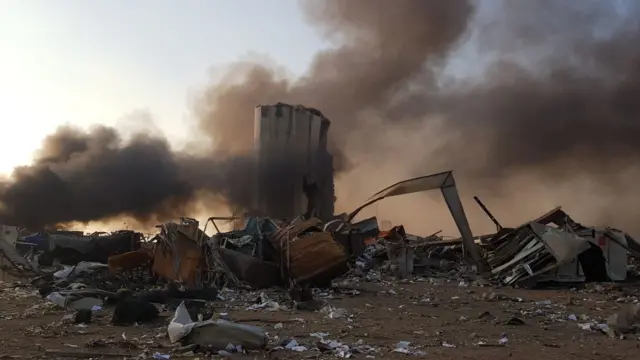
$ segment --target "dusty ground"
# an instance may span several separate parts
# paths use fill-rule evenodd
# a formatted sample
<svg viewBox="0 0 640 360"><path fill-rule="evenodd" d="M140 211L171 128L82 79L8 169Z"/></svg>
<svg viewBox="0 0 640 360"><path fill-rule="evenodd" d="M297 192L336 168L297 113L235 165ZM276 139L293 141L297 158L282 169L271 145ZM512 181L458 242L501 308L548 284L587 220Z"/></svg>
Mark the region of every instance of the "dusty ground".
<svg viewBox="0 0 640 360"><path fill-rule="evenodd" d="M639 335L628 336L624 339L611 338L598 331L580 329L578 324L593 321L600 322L626 303L636 301L636 286L592 285L585 289L557 290L536 290L498 289L430 279L410 282L353 283L364 290L357 295L340 293L318 295L333 307L346 309L348 315L335 319L322 312L246 310L247 302L236 300L219 301L215 305L219 312L227 312L231 319L265 327L274 342L277 335L281 339L292 338L310 349L303 352L276 349L267 355L258 353L237 358L269 357L276 359L335 358L331 353L320 354L315 348L316 339L309 335L314 332L328 333L327 338L351 345L359 343L373 347L377 352L366 354L356 354L355 358L396 358L419 357L439 359L546 359L637 359L640 345ZM145 352L170 353L171 347L165 333L171 312L156 323L132 327L113 327L108 324L110 316L108 309L85 328L61 322L67 311L53 308L29 289L14 289L3 283L4 288L0 294L0 358L57 358L44 350L77 351L95 351L114 354L128 353L134 358ZM410 341L410 351L422 351L417 356L392 352L400 341ZM92 339L106 342L102 348L87 348ZM523 324L506 324L513 317L523 320ZM284 302L275 292L268 292L271 299ZM242 295L224 294L227 299ZM507 343L499 347L500 339L506 339ZM273 327L278 323L283 324L280 330ZM578 321L570 320L574 314ZM255 294L244 298L255 298Z"/></svg>

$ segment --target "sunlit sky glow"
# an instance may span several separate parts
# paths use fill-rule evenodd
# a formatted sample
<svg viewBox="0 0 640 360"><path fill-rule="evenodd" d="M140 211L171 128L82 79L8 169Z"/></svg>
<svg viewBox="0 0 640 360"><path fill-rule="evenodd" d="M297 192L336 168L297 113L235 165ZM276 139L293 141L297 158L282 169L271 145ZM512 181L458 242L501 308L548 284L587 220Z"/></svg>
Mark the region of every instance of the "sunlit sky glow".
<svg viewBox="0 0 640 360"><path fill-rule="evenodd" d="M4 0L0 15L0 44L3 50L0 59L0 115L3 125L0 146L0 173L9 173L16 166L29 163L41 140L60 125L68 123L84 127L98 123L114 126L126 114L140 110L150 111L157 125L169 136L176 147L185 139L184 123L191 120L189 96L207 83L210 69L252 54L267 54L296 73L303 73L315 51L324 45L314 31L305 24L295 0L280 0L269 2L246 0L217 0L181 2L165 0L100 0L92 1L70 0Z"/></svg>

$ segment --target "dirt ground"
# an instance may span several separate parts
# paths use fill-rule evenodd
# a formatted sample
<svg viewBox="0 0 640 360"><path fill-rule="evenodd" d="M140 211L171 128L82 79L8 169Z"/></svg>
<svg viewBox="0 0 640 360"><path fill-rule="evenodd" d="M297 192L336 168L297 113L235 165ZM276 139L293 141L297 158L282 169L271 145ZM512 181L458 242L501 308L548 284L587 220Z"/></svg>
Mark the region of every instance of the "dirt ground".
<svg viewBox="0 0 640 360"><path fill-rule="evenodd" d="M370 346L371 352L354 354L354 358L374 358L397 359L410 357L442 359L517 359L521 360L588 359L630 359L639 357L640 335L629 335L624 339L612 338L598 331L581 329L578 324L591 322L602 323L606 317L633 301L637 302L638 286L628 285L591 284L581 289L543 290L522 290L507 288L482 287L437 279L419 278L415 281L364 283L350 283L350 287L359 287L359 293L348 291L316 294L330 306L347 311L342 317L332 318L325 312L296 310L286 311L250 310L246 309L259 294L221 293L228 300L219 300L214 305L218 313L226 312L231 320L259 326L267 330L272 344L288 339L294 339L308 350L299 352L284 349L232 356L239 359L268 358L277 359L336 358L332 352L320 353L316 348L316 340L310 333L324 332L327 340L336 340L352 347L357 344ZM57 309L28 288L14 288L5 283L0 295L0 359L21 358L63 358L50 351L78 352L89 351L110 354L109 358L149 358L153 353L170 354L172 347L166 335L166 327L173 313L165 311L156 323L129 327L109 326L110 314L109 308L97 313L89 326L79 327L62 319L69 311ZM409 341L408 354L393 352L400 341ZM284 302L284 295L273 290L266 293L271 300ZM201 354L182 356L174 353L171 358L206 358ZM88 347L92 342L103 347Z"/></svg>

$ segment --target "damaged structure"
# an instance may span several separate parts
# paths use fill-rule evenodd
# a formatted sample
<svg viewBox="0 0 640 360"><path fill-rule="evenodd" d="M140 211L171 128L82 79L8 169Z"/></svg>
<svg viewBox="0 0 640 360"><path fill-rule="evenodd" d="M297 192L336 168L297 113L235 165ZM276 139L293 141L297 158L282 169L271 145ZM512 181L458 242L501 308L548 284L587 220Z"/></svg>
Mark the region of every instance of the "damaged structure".
<svg viewBox="0 0 640 360"><path fill-rule="evenodd" d="M76 266L80 263L96 263L114 273L131 273L144 268L156 280L178 283L191 288L247 287L252 288L329 286L332 280L349 272L365 272L382 264L396 276L405 277L417 274L456 276L480 275L503 285L526 285L547 281L573 282L582 281L623 281L627 277L627 257L640 255L640 247L631 236L617 229L586 227L576 222L559 208L516 228L503 228L479 200L475 198L497 227L496 234L474 237L463 207L452 170L398 182L376 193L350 213L334 215L333 158L327 149L329 120L317 109L279 103L274 105L258 105L255 110L255 151L257 171L255 191L255 214L245 217L210 217L202 228L197 220L188 217L158 225L159 233L149 241L143 241L141 234L131 231L89 234L66 232L37 233L17 239L2 240L3 247L14 250L12 263L21 262L25 268L36 262L46 266L64 264ZM400 224L387 231L381 231L376 217L355 221L356 217L363 209L386 198L439 189L460 233L460 238L446 240L437 233L422 237L408 234ZM237 225L230 231L220 231L219 221L233 222ZM269 191L265 184L276 182L280 187L277 192ZM287 168L272 169L285 163ZM275 173L279 179L268 178Z"/></svg>
<svg viewBox="0 0 640 360"><path fill-rule="evenodd" d="M444 172L397 183L377 193L361 206L350 213L338 215L327 221L314 217L298 216L292 222L263 217L252 217L244 219L245 227L227 232L220 231L215 221L234 221L240 219L214 217L210 218L202 231L195 219L182 219L179 224L170 223L162 225L155 251L154 272L164 278L198 287L228 284L256 287L303 285L323 286L329 284L332 279L349 271L354 260L371 254L370 247L378 245L380 239L384 239L388 257L394 260L403 259L403 277L413 272L414 251L402 227L383 235L378 228L377 219L373 218L354 223L353 219L364 208L389 197L436 189L441 190L450 211L463 236L465 259L482 269L487 269L486 259L481 256L480 249L475 243L456 188L452 172ZM205 234L210 222L218 232L210 237Z"/></svg>
<svg viewBox="0 0 640 360"><path fill-rule="evenodd" d="M310 283L315 285L324 284L347 271L347 256L341 245L336 242L332 234L322 230L320 220L316 218L291 224L277 224L273 219L253 217L246 220L245 228L228 232L219 232L210 237L198 228L198 222L192 219L182 219L180 223L169 223L162 225L162 230L157 239L153 264L153 272L162 278L187 284L194 287L247 286L255 288L265 288L277 285L287 285L291 281L298 284ZM215 224L215 217L208 220Z"/></svg>
<svg viewBox="0 0 640 360"><path fill-rule="evenodd" d="M4 281L5 275L19 275L32 274L34 266L29 260L25 258L18 252L16 248L21 231L20 227L7 225L0 225L0 269L2 273L2 278Z"/></svg>
<svg viewBox="0 0 640 360"><path fill-rule="evenodd" d="M81 232L69 231L41 232L23 237L17 243L17 248L26 256L32 258L41 265L51 265L55 263L70 265L74 265L81 261L107 263L109 257L115 255L139 249L143 234L128 230L121 230L112 233L100 232L85 235Z"/></svg>
<svg viewBox="0 0 640 360"><path fill-rule="evenodd" d="M547 281L568 282L599 281L624 281L627 277L627 267L629 254L640 255L637 251L638 243L629 235L617 229L587 227L576 222L559 207L513 230L501 231L482 245L487 249L486 256L492 269L492 274L503 284L507 285L535 283Z"/></svg>
<svg viewBox="0 0 640 360"><path fill-rule="evenodd" d="M303 213L307 218L316 217L324 221L332 218L334 211L334 192L333 159L327 148L330 121L317 109L279 103L274 105L258 105L255 110L254 135L255 140L254 145L257 167L255 206L259 216L268 216L274 218L291 220ZM280 166L285 158L286 168L277 169L277 179L269 178L274 172L272 168ZM267 191L264 184L278 184L278 192Z"/></svg>
<svg viewBox="0 0 640 360"><path fill-rule="evenodd" d="M224 355L264 349L268 344L288 350L307 351L294 338L286 339L280 330L286 327L293 329L308 321L306 316L290 320L294 325L284 325L279 316L260 319L236 317L240 305L247 311L313 311L334 320L343 319L350 328L363 312L348 313L346 309L333 307L328 301L336 293L353 296L369 292L381 296L394 296L393 303L401 301L437 306L435 285L455 286L457 295L478 293L458 290L476 281L484 285L527 287L549 282L562 283L620 281L627 280L629 257L640 258L640 245L630 235L616 229L583 226L559 207L515 228L503 227L478 198L474 198L496 226L495 233L475 237L469 225L452 170L397 182L377 192L349 213L334 214L333 159L327 150L329 121L316 109L278 103L255 108L255 149L256 165L255 208L246 216L209 217L204 224L188 216L158 225L155 236L145 239L141 233L127 230L87 234L76 231L49 231L22 236L20 227L0 225L0 252L5 260L0 266L13 268L37 288L41 297L58 308L76 311L73 321L79 325L90 324L93 313L113 308L111 326L130 326L158 320L161 311L176 310L167 328L172 354L154 354L153 358L166 359L182 352L189 357L196 353ZM387 198L439 189L460 235L458 239L441 236L440 231L424 236L409 234L402 224L380 228L377 217L357 219L364 209ZM379 356L361 345L353 350L316 332L309 334L319 351L313 358L326 354L346 359L357 353ZM464 308L476 312L466 301L455 301L456 305L447 309L459 322L450 321L455 330L468 319L457 312ZM578 321L578 316L557 311L550 300L541 303L559 322ZM536 320L543 308L530 309L539 302L528 302L528 308L513 313L505 301L503 314L531 314ZM241 322L275 320L273 336L262 328ZM385 291L350 286L363 281L393 286ZM485 310L473 324L474 332L481 321L490 320L493 328L498 319ZM393 352L426 355L408 350L410 342L402 340ZM396 292L403 278L411 279L412 288ZM88 347L104 347L108 342L94 339L84 344ZM499 323L521 326L525 321L514 317ZM363 304L368 313L375 313L374 300ZM413 286L421 282L430 288L418 293ZM485 297L490 300L507 297L492 292ZM497 345L504 346L509 340L502 334ZM120 345L129 346L123 331ZM509 304L523 302L520 297L509 300ZM381 302L383 312L388 310L388 301ZM634 314L640 314L636 299ZM104 354L83 354L97 358ZM603 331L602 323L592 326ZM412 332L421 339L423 332ZM360 322L358 328L372 323ZM222 306L213 302L229 301ZM273 192L273 183L281 187ZM457 347L446 342L443 347ZM152 337L143 335L145 343Z"/></svg>

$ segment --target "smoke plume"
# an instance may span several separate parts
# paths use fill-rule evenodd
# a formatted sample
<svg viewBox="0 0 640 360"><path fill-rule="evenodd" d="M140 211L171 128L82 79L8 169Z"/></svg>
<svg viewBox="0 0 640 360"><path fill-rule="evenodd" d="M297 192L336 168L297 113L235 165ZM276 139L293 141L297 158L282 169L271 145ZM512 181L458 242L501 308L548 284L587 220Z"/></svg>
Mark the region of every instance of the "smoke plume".
<svg viewBox="0 0 640 360"><path fill-rule="evenodd" d="M324 0L299 3L305 17L332 46L317 53L307 72L294 79L283 68L263 62L242 61L229 66L227 73L203 91L195 109L200 130L212 141L211 151L189 154L172 151L163 137L138 136L126 141L113 129L102 127L88 133L62 129L48 138L33 165L16 169L11 180L0 186L1 216L36 225L92 220L126 214L142 220L187 212L200 190L220 196L230 205L246 209L250 204L246 179L252 176L246 155L252 145L253 111L255 104L285 102L319 108L332 122L330 133L333 151L339 155L338 205L347 211L390 182L449 169L455 170L464 197L480 194L500 219L510 222L525 220L561 203L581 221L637 228L634 202L640 201L634 179L640 175L640 103L635 101L640 95L639 7L632 1L505 0L501 1L437 0ZM450 228L446 208L435 209L436 200L422 197L390 203L378 215L426 232L424 223ZM486 220L471 209L472 224L487 229ZM285 158L273 178L288 168Z"/></svg>

